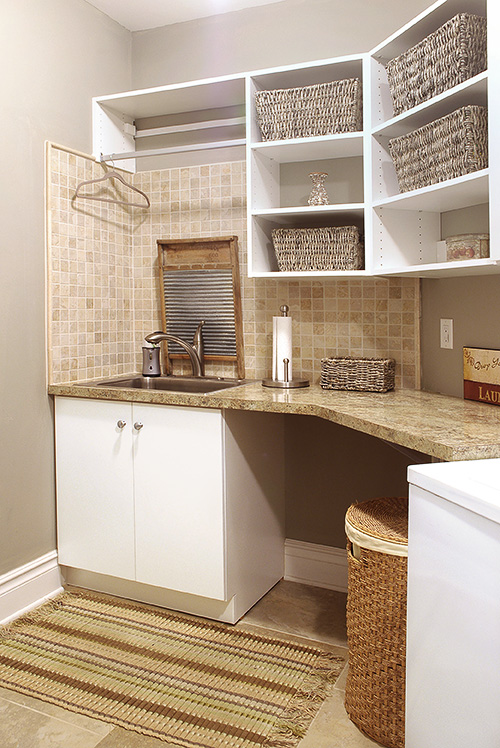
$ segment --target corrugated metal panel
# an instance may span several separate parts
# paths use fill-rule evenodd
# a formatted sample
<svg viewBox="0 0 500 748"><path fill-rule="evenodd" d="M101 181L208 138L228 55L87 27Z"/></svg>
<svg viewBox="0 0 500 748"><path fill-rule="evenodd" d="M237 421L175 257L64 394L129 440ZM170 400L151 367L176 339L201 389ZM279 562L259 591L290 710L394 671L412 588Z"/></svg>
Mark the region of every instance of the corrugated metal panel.
<svg viewBox="0 0 500 748"><path fill-rule="evenodd" d="M236 356L235 318L232 273L232 269L202 269L196 270L164 271L163 276L167 332L178 336L191 343L198 323L202 320L206 320L203 332L205 355ZM174 353L186 353L178 346L169 342L169 352Z"/></svg>

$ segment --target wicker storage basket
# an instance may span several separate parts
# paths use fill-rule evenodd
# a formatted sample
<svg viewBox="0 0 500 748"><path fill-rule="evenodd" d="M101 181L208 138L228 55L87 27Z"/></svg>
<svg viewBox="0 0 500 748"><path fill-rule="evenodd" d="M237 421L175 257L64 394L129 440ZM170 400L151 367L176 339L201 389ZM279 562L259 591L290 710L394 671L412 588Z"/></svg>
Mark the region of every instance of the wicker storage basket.
<svg viewBox="0 0 500 748"><path fill-rule="evenodd" d="M405 696L407 569L408 503L406 498L380 498L352 505L346 513L346 527L348 555L347 631L349 654L348 674L345 692L345 708L350 718L364 733L389 748L403 748L405 741Z"/></svg>
<svg viewBox="0 0 500 748"><path fill-rule="evenodd" d="M389 140L389 150L394 163L400 191L406 192L474 172L488 167L488 123L487 108L479 106L465 106L408 134Z"/></svg>
<svg viewBox="0 0 500 748"><path fill-rule="evenodd" d="M316 136L362 130L362 94L360 79L346 79L331 82L296 88L261 91L256 93L255 102L261 134L264 141Z"/></svg>
<svg viewBox="0 0 500 748"><path fill-rule="evenodd" d="M333 357L321 359L321 369L320 384L323 389L366 391L373 391L384 392L394 389L395 377L395 359L360 358L346 357Z"/></svg>
<svg viewBox="0 0 500 748"><path fill-rule="evenodd" d="M460 13L447 22L443 26L406 52L387 63L386 67L389 84L393 101L394 115L397 115L482 72L487 69L487 53L486 46L487 34L485 18L465 13Z"/></svg>
<svg viewBox="0 0 500 748"><path fill-rule="evenodd" d="M363 247L357 227L353 226L341 227L274 229L271 234L278 265L280 271L328 270L355 270L362 269L364 264L364 256Z"/></svg>

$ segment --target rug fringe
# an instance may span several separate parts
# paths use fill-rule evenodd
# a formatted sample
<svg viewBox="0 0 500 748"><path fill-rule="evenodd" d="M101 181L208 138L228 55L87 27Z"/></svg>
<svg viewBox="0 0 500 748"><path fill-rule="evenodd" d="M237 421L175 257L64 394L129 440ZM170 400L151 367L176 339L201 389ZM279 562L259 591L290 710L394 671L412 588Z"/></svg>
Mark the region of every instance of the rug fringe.
<svg viewBox="0 0 500 748"><path fill-rule="evenodd" d="M17 629L25 627L26 624L35 624L45 619L49 615L60 608L65 603L64 599L68 594L65 590L53 598L44 601L39 606L8 623L0 627L0 640L4 640L15 636Z"/></svg>
<svg viewBox="0 0 500 748"><path fill-rule="evenodd" d="M338 676L334 665L344 663L344 657L328 652L321 652L311 672L304 680L300 689L300 696L317 697L323 698L330 685L334 683Z"/></svg>
<svg viewBox="0 0 500 748"><path fill-rule="evenodd" d="M281 717L276 724L260 748L295 748L300 740L304 737L312 721L318 712L319 706L331 690L338 676L338 670L333 668L334 664L340 664L344 662L344 658L329 652L322 652L319 656L310 675L305 678L303 682L290 701Z"/></svg>

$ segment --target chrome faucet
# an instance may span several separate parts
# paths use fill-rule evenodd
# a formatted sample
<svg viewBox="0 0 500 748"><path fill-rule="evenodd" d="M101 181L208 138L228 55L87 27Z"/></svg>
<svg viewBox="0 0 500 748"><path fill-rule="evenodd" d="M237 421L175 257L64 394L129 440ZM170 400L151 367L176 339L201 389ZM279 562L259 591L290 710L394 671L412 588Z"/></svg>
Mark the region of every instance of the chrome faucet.
<svg viewBox="0 0 500 748"><path fill-rule="evenodd" d="M146 341L155 345L165 340L175 343L182 347L188 353L191 363L193 376L198 377L204 376L204 360L203 349L202 328L205 323L204 319L198 325L192 344L175 335L159 331L153 332L145 337Z"/></svg>
<svg viewBox="0 0 500 748"><path fill-rule="evenodd" d="M205 320L201 320L198 325L195 332L193 339L192 346L196 351L201 364L202 374L204 374L204 368L205 370L204 361L204 348L203 333L202 329L205 324Z"/></svg>

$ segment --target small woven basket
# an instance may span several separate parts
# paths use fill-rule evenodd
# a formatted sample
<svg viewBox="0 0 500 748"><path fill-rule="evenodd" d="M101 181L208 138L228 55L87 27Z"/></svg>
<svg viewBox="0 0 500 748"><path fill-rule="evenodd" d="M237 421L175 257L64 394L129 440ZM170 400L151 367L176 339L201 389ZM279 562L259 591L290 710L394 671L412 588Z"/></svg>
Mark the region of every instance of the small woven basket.
<svg viewBox="0 0 500 748"><path fill-rule="evenodd" d="M352 505L346 513L346 525L348 560L347 634L349 653L349 663L345 694L345 708L351 720L366 734L388 748L405 748L405 695L408 509L407 498L380 498Z"/></svg>
<svg viewBox="0 0 500 748"><path fill-rule="evenodd" d="M487 38L486 19L475 15L460 13L447 22L441 27L409 50L387 63L386 67L389 84L393 101L394 115L399 114L486 70L487 66Z"/></svg>
<svg viewBox="0 0 500 748"><path fill-rule="evenodd" d="M321 359L321 369L320 384L323 389L386 392L395 388L395 360L390 358L383 359L378 358L333 357Z"/></svg>
<svg viewBox="0 0 500 748"><path fill-rule="evenodd" d="M353 226L345 227L299 228L289 228L276 229L272 231L272 239L278 265L280 271L327 270L355 270L362 269L364 265L364 255L363 246L357 227Z"/></svg>
<svg viewBox="0 0 500 748"><path fill-rule="evenodd" d="M474 172L488 167L488 123L487 108L479 106L465 106L410 133L390 140L389 149L396 171L400 192L406 192Z"/></svg>
<svg viewBox="0 0 500 748"><path fill-rule="evenodd" d="M255 94L255 103L261 135L264 141L317 136L362 130L362 97L361 80L354 78L296 88L260 91Z"/></svg>

